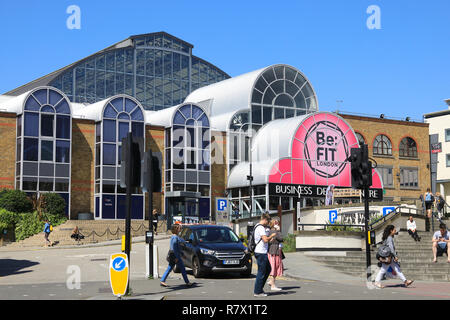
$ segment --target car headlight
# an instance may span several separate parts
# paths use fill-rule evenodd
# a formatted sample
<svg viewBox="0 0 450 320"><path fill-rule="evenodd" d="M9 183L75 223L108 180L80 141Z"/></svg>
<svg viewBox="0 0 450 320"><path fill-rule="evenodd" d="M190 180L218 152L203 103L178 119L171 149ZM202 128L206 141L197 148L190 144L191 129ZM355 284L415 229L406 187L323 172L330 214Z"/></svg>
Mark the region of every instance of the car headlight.
<svg viewBox="0 0 450 320"><path fill-rule="evenodd" d="M216 253L214 252L216 251L207 249L201 248L200 247L200 252L205 255L213 255Z"/></svg>

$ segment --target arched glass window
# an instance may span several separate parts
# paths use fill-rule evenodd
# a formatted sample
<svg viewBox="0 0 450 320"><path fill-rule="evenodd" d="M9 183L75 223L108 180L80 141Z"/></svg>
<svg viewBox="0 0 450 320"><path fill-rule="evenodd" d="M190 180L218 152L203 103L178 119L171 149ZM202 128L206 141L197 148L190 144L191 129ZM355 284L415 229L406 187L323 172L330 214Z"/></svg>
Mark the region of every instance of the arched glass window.
<svg viewBox="0 0 450 320"><path fill-rule="evenodd" d="M399 147L399 155L402 157L409 157L416 158L418 157L416 141L409 137L406 137L401 140Z"/></svg>
<svg viewBox="0 0 450 320"><path fill-rule="evenodd" d="M102 199L100 204L96 205L96 217L103 219L125 219L125 199L126 189L120 186L120 173L121 151L122 139L126 137L128 132L132 132L134 137L143 137L145 146L145 131L144 114L141 106L133 98L126 96L117 96L108 101L103 110L102 121L96 124L96 141L95 194ZM133 190L132 201L132 219L144 219L143 202L143 198L141 190Z"/></svg>
<svg viewBox="0 0 450 320"><path fill-rule="evenodd" d="M24 104L23 114L18 117L16 168L16 187L28 193L54 192L59 194L66 200L66 214L70 213L70 201L71 143L72 124L71 111L68 99L59 91L53 88L47 87L35 89L27 98Z"/></svg>
<svg viewBox="0 0 450 320"><path fill-rule="evenodd" d="M229 172L235 165L241 162L249 161L250 143L249 137L251 133L250 115L250 111L240 111L235 114L231 120L229 128L227 141L228 155Z"/></svg>
<svg viewBox="0 0 450 320"><path fill-rule="evenodd" d="M363 135L357 132L355 132L356 136L358 140L358 142L360 147L366 143L364 138Z"/></svg>
<svg viewBox="0 0 450 320"><path fill-rule="evenodd" d="M311 85L307 79L298 71L289 66L277 65L269 68L256 80L252 94L251 123L256 131L264 124L272 120L289 118L317 111L318 107L317 98Z"/></svg>
<svg viewBox="0 0 450 320"><path fill-rule="evenodd" d="M92 56L77 63L72 67L61 73L50 82L51 85L60 89L74 102L83 103L94 103L115 95L124 94L135 97L146 110L159 110L181 104L189 93L198 88L230 78L230 76L210 63L192 55L192 45L163 32L131 37L130 45L125 47L121 44L117 49L104 50Z"/></svg>
<svg viewBox="0 0 450 320"><path fill-rule="evenodd" d="M387 136L383 135L379 135L375 138L373 146L373 154L376 155L392 155L392 145L390 140Z"/></svg>
<svg viewBox="0 0 450 320"><path fill-rule="evenodd" d="M173 126L166 131L166 191L181 191L200 192L202 197L210 197L210 145L211 139L209 118L202 108L191 104L185 104L178 108L173 117Z"/></svg>

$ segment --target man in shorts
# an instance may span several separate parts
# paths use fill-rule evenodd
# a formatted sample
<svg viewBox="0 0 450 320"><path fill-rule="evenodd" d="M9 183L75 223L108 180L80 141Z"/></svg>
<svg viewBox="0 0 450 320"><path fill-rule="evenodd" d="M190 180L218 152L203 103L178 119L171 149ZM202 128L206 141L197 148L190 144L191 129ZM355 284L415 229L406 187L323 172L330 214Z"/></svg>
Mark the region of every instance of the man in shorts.
<svg viewBox="0 0 450 320"><path fill-rule="evenodd" d="M433 236L432 243L433 241L433 247L432 247L434 258L433 262L436 263L437 261L437 256L442 256L445 252L447 255L447 262L450 263L450 248L449 244L450 240L449 236L449 232L448 232L445 224L441 223L440 226L440 230L435 232Z"/></svg>

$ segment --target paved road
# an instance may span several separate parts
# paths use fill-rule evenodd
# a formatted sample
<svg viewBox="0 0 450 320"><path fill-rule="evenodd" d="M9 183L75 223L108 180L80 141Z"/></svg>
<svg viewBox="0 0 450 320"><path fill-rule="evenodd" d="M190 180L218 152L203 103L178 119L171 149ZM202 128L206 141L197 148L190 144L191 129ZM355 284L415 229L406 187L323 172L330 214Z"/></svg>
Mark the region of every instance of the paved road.
<svg viewBox="0 0 450 320"><path fill-rule="evenodd" d="M185 288L180 274L171 274L167 282L172 286L167 288L159 287L159 280L149 280L145 278L145 243L136 243L132 246L130 276L131 295L123 299L176 300L218 300L225 301L248 300L351 300L380 299L393 300L432 299L450 299L449 283L433 283L417 282L410 288L404 288L398 285L399 281L390 280L387 289L368 289L364 280L343 275L321 266L301 253L287 254L286 265L286 275L291 276L280 279L277 283L284 290L280 292L270 292L270 287L265 287L270 296L266 298L253 298L254 275L250 278L241 278L236 275L215 275L209 278L195 279L189 270L189 278L197 284L193 287ZM120 245L112 245L83 248L43 248L13 252L0 250L0 300L14 299L33 300L37 299L104 300L116 299L111 293L108 270L110 254L120 252ZM164 272L167 265L165 258L168 249L169 239L155 241L159 247L160 275ZM78 289L74 280L74 270L79 270L81 283ZM253 274L257 274L255 268Z"/></svg>

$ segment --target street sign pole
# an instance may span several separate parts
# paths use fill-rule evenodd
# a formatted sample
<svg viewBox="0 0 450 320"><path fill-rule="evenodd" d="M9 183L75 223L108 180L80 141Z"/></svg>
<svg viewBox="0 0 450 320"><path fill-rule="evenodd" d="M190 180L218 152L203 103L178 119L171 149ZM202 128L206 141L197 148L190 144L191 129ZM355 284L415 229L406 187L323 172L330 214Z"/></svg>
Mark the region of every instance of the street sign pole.
<svg viewBox="0 0 450 320"><path fill-rule="evenodd" d="M126 172L125 176L126 186L126 209L125 232L125 253L128 259L128 264L130 264L130 255L131 219L131 198L132 188L131 184L132 168L132 160L133 156L132 147L133 140L132 139L132 134L130 131L127 135L127 141L126 148L129 149L125 151L126 155L126 166L125 170ZM126 295L129 293L129 285L127 285Z"/></svg>
<svg viewBox="0 0 450 320"><path fill-rule="evenodd" d="M366 253L367 279L371 279L371 273L370 269L371 263L371 256L370 245L369 226L368 228L369 222L369 186L366 185L364 189L365 207L365 214L364 212L365 220L365 229L366 249Z"/></svg>
<svg viewBox="0 0 450 320"><path fill-rule="evenodd" d="M153 270L153 254L154 256L153 247L154 240L153 219L154 219L153 214L153 179L152 172L153 174L152 159L152 152L153 151L149 150L146 155L147 163L147 171L148 175L143 177L148 180L148 191L147 189L149 200L149 229L150 233L149 246L149 275L152 280L154 275Z"/></svg>

